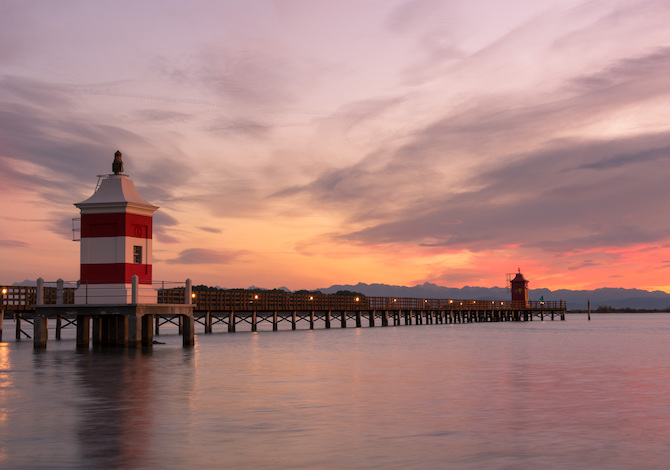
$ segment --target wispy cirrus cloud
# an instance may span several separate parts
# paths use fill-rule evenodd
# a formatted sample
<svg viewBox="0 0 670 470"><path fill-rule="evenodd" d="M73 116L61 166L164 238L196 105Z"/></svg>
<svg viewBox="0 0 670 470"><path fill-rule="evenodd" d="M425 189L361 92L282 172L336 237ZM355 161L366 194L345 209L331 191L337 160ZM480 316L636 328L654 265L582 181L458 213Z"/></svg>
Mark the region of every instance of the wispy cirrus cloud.
<svg viewBox="0 0 670 470"><path fill-rule="evenodd" d="M212 233L221 233L222 231L221 229L214 227L201 226L197 228L200 229L200 230Z"/></svg>
<svg viewBox="0 0 670 470"><path fill-rule="evenodd" d="M164 261L170 264L214 264L223 265L228 264L236 260L245 253L238 251L228 251L198 248L189 248L191 249L182 250L176 258L168 259Z"/></svg>

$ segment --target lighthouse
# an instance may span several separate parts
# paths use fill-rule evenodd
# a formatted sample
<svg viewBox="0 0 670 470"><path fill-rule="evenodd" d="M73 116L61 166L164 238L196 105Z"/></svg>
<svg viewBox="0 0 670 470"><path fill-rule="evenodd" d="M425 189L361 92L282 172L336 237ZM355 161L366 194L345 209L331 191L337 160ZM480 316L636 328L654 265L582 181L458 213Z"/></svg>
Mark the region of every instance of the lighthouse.
<svg viewBox="0 0 670 470"><path fill-rule="evenodd" d="M514 279L510 280L511 286L511 298L513 306L517 308L526 308L528 305L528 280L526 280L522 274L519 269Z"/></svg>
<svg viewBox="0 0 670 470"><path fill-rule="evenodd" d="M159 208L148 202L140 195L131 179L123 173L123 163L121 151L116 151L112 167L113 173L102 176L93 195L84 201L74 204L81 212L80 280L75 296L75 304L107 304L156 303L156 293L152 288L152 223L153 213ZM136 274L139 282L133 299L133 278Z"/></svg>

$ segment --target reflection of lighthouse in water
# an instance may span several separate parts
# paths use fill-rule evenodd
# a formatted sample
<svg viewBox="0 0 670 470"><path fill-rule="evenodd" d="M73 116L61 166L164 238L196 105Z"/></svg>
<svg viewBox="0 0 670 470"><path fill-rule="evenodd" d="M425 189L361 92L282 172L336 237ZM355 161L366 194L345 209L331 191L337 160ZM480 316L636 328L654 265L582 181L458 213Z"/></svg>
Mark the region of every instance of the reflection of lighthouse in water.
<svg viewBox="0 0 670 470"><path fill-rule="evenodd" d="M193 396L196 371L195 354L185 354L179 349L162 350L160 360L170 364L171 369L180 380L167 380L155 365L157 358L149 352L130 349L121 354L97 353L76 355L73 362L78 380L76 392L78 397L88 397L80 403L73 419L76 419L79 460L87 468L127 469L156 468L155 462L163 460L157 455L163 448L180 443L184 436L176 424L184 412L188 413L189 401L182 398ZM181 460L182 455L173 455L173 468L198 468L198 465ZM159 443L156 436L162 436Z"/></svg>
<svg viewBox="0 0 670 470"><path fill-rule="evenodd" d="M116 151L113 163L113 173L105 176L92 196L74 205L81 210L80 284L75 293L75 304L132 304L132 277L137 274L139 282L138 302L149 303L156 303L156 294L151 285L152 279L152 215L158 208L145 200L136 189L134 183L123 172L122 152Z"/></svg>

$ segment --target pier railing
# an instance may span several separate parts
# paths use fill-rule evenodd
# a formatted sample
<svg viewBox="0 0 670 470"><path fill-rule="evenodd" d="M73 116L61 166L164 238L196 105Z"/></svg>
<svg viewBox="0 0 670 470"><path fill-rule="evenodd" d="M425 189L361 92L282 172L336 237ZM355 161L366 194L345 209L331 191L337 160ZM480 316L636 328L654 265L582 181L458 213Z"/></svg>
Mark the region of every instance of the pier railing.
<svg viewBox="0 0 670 470"><path fill-rule="evenodd" d="M357 295L346 295L311 293L307 294L276 291L263 292L203 290L196 287L193 291L193 302L196 306L196 310L211 311L329 311L408 310L501 310L520 309L547 310L566 309L566 301L533 301L523 302L507 300L435 299L392 297L380 297ZM185 299L184 289L163 289L158 292L158 303L184 303Z"/></svg>
<svg viewBox="0 0 670 470"><path fill-rule="evenodd" d="M5 310L19 311L34 310L34 306L37 302L37 288L34 286L2 286L0 289L0 309ZM68 304L74 304L74 288L63 288L62 293L62 302L59 298L59 289L56 287L44 286L44 304L57 304L61 303Z"/></svg>

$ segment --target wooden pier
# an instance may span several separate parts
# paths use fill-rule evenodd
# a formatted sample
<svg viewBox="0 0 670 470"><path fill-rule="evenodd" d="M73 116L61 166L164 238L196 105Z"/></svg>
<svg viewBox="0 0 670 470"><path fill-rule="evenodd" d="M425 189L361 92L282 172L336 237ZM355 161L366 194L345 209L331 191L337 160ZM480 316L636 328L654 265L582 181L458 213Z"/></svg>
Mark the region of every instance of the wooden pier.
<svg viewBox="0 0 670 470"><path fill-rule="evenodd" d="M157 289L157 306L140 306L134 305L105 307L109 315L100 315L100 306L74 305L74 289L44 287L44 304L39 309L42 321L36 322L37 291L36 287L4 286L1 300L2 310L12 312L16 319L16 338L31 336L22 330L21 321L33 323L34 342L46 345L46 318L57 320L56 339L60 339L60 329L72 325L78 329L78 347L87 347L91 336L95 345L128 346L130 333L130 346L150 346L154 334L159 335L161 326L170 323L178 325L180 333L191 336L196 324L201 325L204 334L212 333L217 329L231 333L244 329L254 332L264 323L272 326L272 331L277 331L281 323L289 324L294 331L300 321L311 328L345 328L352 324L356 327L450 324L494 322L516 322L551 319L565 320L566 301L523 301L448 299L430 299L310 293L227 291L195 288L190 296L187 289ZM120 321L121 338L100 337L100 322ZM192 314L186 316L178 307L187 305ZM89 333L88 319L93 318L93 335ZM176 306L174 311L163 307ZM0 341L2 324L0 319Z"/></svg>
<svg viewBox="0 0 670 470"><path fill-rule="evenodd" d="M274 332L280 323L287 322L294 330L299 321L308 322L310 329L317 327L330 328L334 326L347 327L347 321L351 320L358 327L469 323L476 322L531 321L535 318L565 320L566 301L518 301L376 297L357 295L340 295L312 293L308 294L273 291L262 292L206 290L193 289L196 322L202 325L205 333L211 333L216 324L222 324L228 332L236 332L239 325L256 332L259 324L270 323ZM158 292L159 302L179 303L184 301L183 289L165 289Z"/></svg>

